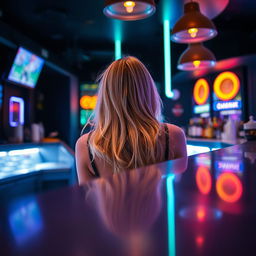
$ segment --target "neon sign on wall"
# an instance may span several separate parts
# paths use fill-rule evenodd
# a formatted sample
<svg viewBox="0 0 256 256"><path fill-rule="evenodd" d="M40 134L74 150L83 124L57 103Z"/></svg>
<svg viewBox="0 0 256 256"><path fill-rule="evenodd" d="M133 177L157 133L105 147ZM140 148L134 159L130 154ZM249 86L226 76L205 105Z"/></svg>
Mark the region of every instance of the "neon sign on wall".
<svg viewBox="0 0 256 256"><path fill-rule="evenodd" d="M206 103L209 97L209 86L208 82L204 79L199 79L195 84L193 92L194 99L195 101L198 105L202 105Z"/></svg>
<svg viewBox="0 0 256 256"><path fill-rule="evenodd" d="M19 125L19 124L23 125L24 123L24 101L22 98L18 97L12 96L9 101L9 123L11 127L15 127Z"/></svg>
<svg viewBox="0 0 256 256"><path fill-rule="evenodd" d="M227 101L234 99L237 95L240 89L240 81L238 77L235 73L231 72L227 71L229 72L223 72L217 76L217 77L214 82L214 91L216 95L220 100Z"/></svg>
<svg viewBox="0 0 256 256"><path fill-rule="evenodd" d="M213 108L214 106L214 111L226 110L241 109L242 106L241 101L235 100L231 101L226 101L222 102L220 101L214 102Z"/></svg>

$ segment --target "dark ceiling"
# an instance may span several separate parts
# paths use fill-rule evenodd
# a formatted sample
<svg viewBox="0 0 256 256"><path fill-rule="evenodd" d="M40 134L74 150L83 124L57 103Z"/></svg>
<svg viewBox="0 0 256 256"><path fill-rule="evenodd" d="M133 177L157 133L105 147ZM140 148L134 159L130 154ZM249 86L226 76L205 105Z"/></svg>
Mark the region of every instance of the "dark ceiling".
<svg viewBox="0 0 256 256"><path fill-rule="evenodd" d="M56 54L77 69L78 73L82 70L84 66L91 62L105 63L113 60L114 46L114 41L117 24L112 20L105 17L102 12L104 4L104 0L74 0L70 1L66 0L5 0L1 2L1 20ZM214 22L219 32L217 37L205 44L215 53L217 59L221 59L235 56L256 53L256 0L230 0L228 5L224 11L218 16L214 18ZM162 62L163 58L162 7L162 1L168 1L171 3L172 23L181 15L183 0L158 0L157 3L157 11L155 15L150 18L144 20L133 22L122 22L122 32L123 52L127 54L132 54L141 57L143 55L146 61L158 62ZM172 43L172 62L176 63L185 46ZM177 71L175 66L173 72ZM156 56L160 59L156 61ZM213 0L205 0L205 2Z"/></svg>

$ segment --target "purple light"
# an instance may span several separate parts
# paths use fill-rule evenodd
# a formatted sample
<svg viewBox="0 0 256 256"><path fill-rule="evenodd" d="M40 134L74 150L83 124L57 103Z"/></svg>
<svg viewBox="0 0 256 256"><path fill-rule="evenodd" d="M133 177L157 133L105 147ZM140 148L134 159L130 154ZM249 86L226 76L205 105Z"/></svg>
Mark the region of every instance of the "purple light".
<svg viewBox="0 0 256 256"><path fill-rule="evenodd" d="M23 125L24 123L24 101L22 98L18 97L12 96L9 101L9 123L11 127L16 127L20 124Z"/></svg>

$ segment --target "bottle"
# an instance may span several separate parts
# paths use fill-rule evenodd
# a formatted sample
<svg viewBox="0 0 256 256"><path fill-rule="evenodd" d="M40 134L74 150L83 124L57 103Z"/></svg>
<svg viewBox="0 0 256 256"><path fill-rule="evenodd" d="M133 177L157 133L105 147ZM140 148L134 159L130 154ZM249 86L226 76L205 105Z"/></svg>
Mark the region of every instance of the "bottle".
<svg viewBox="0 0 256 256"><path fill-rule="evenodd" d="M238 127L238 137L240 138L244 138L245 136L244 126L244 122L242 121L240 121Z"/></svg>
<svg viewBox="0 0 256 256"><path fill-rule="evenodd" d="M202 120L203 119L199 118L198 119L197 134L198 138L202 138L203 130L202 124L203 126Z"/></svg>
<svg viewBox="0 0 256 256"><path fill-rule="evenodd" d="M250 120L246 123L244 125L245 136L248 141L256 140L256 122L253 117L254 116L250 116L249 119Z"/></svg>
<svg viewBox="0 0 256 256"><path fill-rule="evenodd" d="M209 139L213 138L213 129L211 120L209 117L207 126L206 131L206 138L210 138Z"/></svg>
<svg viewBox="0 0 256 256"><path fill-rule="evenodd" d="M192 137L192 131L193 121L191 117L189 121L188 132L188 136L191 137Z"/></svg>
<svg viewBox="0 0 256 256"><path fill-rule="evenodd" d="M192 138L195 138L196 136L196 129L195 118L192 119L192 123L191 132Z"/></svg>
<svg viewBox="0 0 256 256"><path fill-rule="evenodd" d="M206 123L206 119L204 118L202 118L202 138L205 138L207 136L205 135L207 124Z"/></svg>
<svg viewBox="0 0 256 256"><path fill-rule="evenodd" d="M225 125L224 126L224 131L222 137L222 139L229 141L235 142L237 138L237 132L235 120L233 120L229 115L229 117Z"/></svg>

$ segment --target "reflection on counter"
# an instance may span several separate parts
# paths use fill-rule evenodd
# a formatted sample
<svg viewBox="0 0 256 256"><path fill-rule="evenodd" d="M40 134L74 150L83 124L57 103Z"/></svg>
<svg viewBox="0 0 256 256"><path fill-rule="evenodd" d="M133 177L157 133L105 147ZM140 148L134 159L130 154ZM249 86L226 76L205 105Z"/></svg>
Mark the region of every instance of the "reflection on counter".
<svg viewBox="0 0 256 256"><path fill-rule="evenodd" d="M3 225L0 234L0 240L4 243L3 255L21 255L25 251L29 255L138 255L142 256L169 255L179 256L194 255L254 255L256 250L254 240L256 233L254 225L256 218L256 182L255 163L245 156L256 151L256 142L248 142L212 152L160 163L146 167L118 173L111 176L98 178L89 182L84 187L75 187L41 195L34 200L22 201L14 207L9 201L4 204L0 213L0 222L4 224L7 219L7 225ZM61 219L59 209L66 209L61 212Z"/></svg>
<svg viewBox="0 0 256 256"><path fill-rule="evenodd" d="M29 198L15 204L15 202L12 206L10 210L9 219L9 224L14 238L17 244L17 245L22 246L24 243L29 242L30 239L34 237L40 232L43 227L42 218L40 212L40 210L38 204L34 198Z"/></svg>

